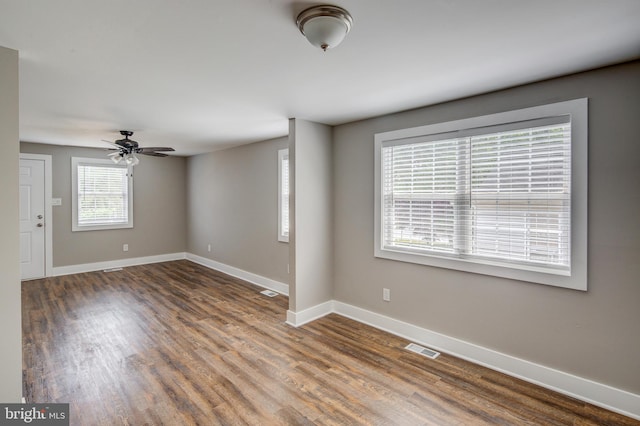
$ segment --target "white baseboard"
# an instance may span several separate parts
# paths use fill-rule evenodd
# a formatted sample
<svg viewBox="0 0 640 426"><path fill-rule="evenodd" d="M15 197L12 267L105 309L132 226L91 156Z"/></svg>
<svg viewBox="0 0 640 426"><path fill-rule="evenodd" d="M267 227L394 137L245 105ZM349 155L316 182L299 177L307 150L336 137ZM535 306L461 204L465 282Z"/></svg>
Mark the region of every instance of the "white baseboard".
<svg viewBox="0 0 640 426"><path fill-rule="evenodd" d="M504 373L612 411L640 420L640 395L635 394L554 369L473 344L348 304L337 301L331 301L306 310L301 313L291 313L291 322L289 312L287 313L288 323L295 325L299 315L318 308L316 312L335 313L437 350ZM331 310L326 309L330 304ZM323 315L317 315L316 319Z"/></svg>
<svg viewBox="0 0 640 426"><path fill-rule="evenodd" d="M294 327L298 327L334 312L334 301L329 301L298 312L288 310L286 323Z"/></svg>
<svg viewBox="0 0 640 426"><path fill-rule="evenodd" d="M190 253L186 253L186 259L206 267L216 270L259 286L288 296L289 292L289 285L281 282L264 277L235 267Z"/></svg>
<svg viewBox="0 0 640 426"><path fill-rule="evenodd" d="M52 271L52 276L59 276L80 273L90 272L113 268L117 268L170 261L185 259L186 257L186 253L182 252L180 253L176 253L143 257L123 259L75 265L71 265L58 267L54 267Z"/></svg>

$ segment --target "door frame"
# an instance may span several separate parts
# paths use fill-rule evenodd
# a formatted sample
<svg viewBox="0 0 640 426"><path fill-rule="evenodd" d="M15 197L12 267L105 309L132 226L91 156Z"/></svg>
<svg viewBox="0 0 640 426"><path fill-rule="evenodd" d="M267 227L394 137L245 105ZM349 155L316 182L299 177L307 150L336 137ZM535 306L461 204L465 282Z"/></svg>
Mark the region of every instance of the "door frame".
<svg viewBox="0 0 640 426"><path fill-rule="evenodd" d="M52 255L52 227L53 223L52 210L52 156L50 155L24 153L20 153L20 159L31 160L38 160L44 162L44 201L45 223L45 277L49 277L53 275Z"/></svg>

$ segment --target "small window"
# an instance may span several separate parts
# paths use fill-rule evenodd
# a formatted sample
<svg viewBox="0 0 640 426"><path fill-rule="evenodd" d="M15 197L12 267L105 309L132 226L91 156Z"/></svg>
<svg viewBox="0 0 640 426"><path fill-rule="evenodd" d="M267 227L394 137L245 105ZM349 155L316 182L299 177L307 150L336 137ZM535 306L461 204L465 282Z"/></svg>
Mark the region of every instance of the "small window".
<svg viewBox="0 0 640 426"><path fill-rule="evenodd" d="M586 100L578 100L411 129L407 129L376 135L376 256L385 258L586 290Z"/></svg>
<svg viewBox="0 0 640 426"><path fill-rule="evenodd" d="M285 242L289 242L289 158L288 149L283 149L278 151L278 223L278 241Z"/></svg>
<svg viewBox="0 0 640 426"><path fill-rule="evenodd" d="M90 158L74 158L72 160L72 231L79 231L133 228L133 215L132 178L128 172L127 166L115 164L109 160Z"/></svg>

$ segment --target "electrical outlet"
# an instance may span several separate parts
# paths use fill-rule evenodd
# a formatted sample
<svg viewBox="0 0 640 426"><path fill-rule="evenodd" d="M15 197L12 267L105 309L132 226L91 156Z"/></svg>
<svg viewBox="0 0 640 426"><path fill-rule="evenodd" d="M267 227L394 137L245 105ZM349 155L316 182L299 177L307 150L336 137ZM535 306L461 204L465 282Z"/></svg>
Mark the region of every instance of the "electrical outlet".
<svg viewBox="0 0 640 426"><path fill-rule="evenodd" d="M386 288L383 288L383 301L385 301L389 302L390 300L390 289Z"/></svg>
<svg viewBox="0 0 640 426"><path fill-rule="evenodd" d="M211 252L212 249L211 244L208 244L207 248L208 252Z"/></svg>
<svg viewBox="0 0 640 426"><path fill-rule="evenodd" d="M123 244L123 251L126 252L130 249L129 248L128 244Z"/></svg>

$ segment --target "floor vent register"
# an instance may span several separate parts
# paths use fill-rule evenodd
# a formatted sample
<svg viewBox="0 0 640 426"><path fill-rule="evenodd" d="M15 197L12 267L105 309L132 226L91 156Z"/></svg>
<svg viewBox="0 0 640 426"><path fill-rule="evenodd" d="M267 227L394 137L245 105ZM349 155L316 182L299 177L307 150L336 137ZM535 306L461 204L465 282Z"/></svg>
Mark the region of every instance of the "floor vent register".
<svg viewBox="0 0 640 426"><path fill-rule="evenodd" d="M433 359L437 358L440 354L440 353L431 349L418 345L414 343L411 343L404 348L408 350L432 359Z"/></svg>

